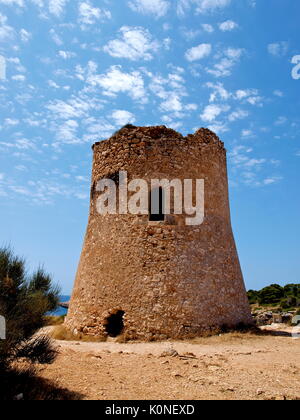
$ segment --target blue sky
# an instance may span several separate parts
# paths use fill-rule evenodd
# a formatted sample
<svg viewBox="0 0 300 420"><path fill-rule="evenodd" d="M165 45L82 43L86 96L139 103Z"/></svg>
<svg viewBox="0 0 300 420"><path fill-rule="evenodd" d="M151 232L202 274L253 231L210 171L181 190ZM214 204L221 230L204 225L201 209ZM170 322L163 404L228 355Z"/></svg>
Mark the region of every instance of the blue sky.
<svg viewBox="0 0 300 420"><path fill-rule="evenodd" d="M233 225L247 288L260 288L270 283L299 282L299 229L300 99L300 79L292 78L292 57L300 55L299 0L30 0L0 0L0 201L0 231L2 244L8 244L27 259L32 269L42 262L66 294L71 290L79 258L88 215L89 189L93 143L107 137L127 122L139 125L166 125L187 134L203 126L215 131L225 143L228 153L230 191Z"/></svg>

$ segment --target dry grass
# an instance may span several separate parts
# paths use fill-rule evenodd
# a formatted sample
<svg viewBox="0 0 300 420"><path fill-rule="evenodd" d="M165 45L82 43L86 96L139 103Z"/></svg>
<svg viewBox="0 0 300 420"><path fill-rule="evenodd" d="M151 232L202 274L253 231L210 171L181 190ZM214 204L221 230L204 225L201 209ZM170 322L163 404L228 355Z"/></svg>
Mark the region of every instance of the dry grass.
<svg viewBox="0 0 300 420"><path fill-rule="evenodd" d="M208 330L204 330L200 336L193 338L188 338L180 341L191 344L200 344L205 345L228 343L240 342L248 340L252 340L260 338L265 335L268 335L268 333L261 330L255 326L247 326L241 325L235 328L229 328L225 327Z"/></svg>
<svg viewBox="0 0 300 420"><path fill-rule="evenodd" d="M50 334L51 338L62 341L72 341L93 342L105 342L106 340L105 338L101 337L96 337L85 335L81 333L79 333L76 335L74 334L70 331L63 325L58 325L56 326L55 326Z"/></svg>
<svg viewBox="0 0 300 420"><path fill-rule="evenodd" d="M126 336L126 334L122 334L118 336L117 336L114 341L117 343L126 343L130 341Z"/></svg>
<svg viewBox="0 0 300 420"><path fill-rule="evenodd" d="M64 323L65 317L66 316L47 316L43 319L45 319L45 326L51 326L62 325Z"/></svg>
<svg viewBox="0 0 300 420"><path fill-rule="evenodd" d="M200 344L203 345L226 344L235 343L252 340L256 340L261 339L261 336L250 333L231 332L229 333L221 334L208 336L206 337L199 337L184 341L187 343L198 345Z"/></svg>
<svg viewBox="0 0 300 420"><path fill-rule="evenodd" d="M268 331L262 331L258 328L253 326L248 327L246 326L242 326L235 329L229 329L224 327L212 330L203 331L202 335L195 338L188 338L181 340L175 339L177 340L168 339L169 342L181 341L190 344L208 344L206 345L221 343L231 343L241 341L256 339L265 335L269 335ZM50 334L50 337L56 340L65 341L74 341L89 342L93 343L111 341L121 344L122 343L137 343L144 342L137 339L128 338L125 332L113 339L102 337L96 337L79 333L75 335L62 324L55 325Z"/></svg>

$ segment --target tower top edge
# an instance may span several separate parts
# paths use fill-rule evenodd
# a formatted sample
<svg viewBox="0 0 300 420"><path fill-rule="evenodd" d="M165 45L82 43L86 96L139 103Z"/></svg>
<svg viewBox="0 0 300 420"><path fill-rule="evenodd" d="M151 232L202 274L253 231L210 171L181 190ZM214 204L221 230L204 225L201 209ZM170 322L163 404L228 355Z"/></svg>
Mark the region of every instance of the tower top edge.
<svg viewBox="0 0 300 420"><path fill-rule="evenodd" d="M136 126L129 124L123 127L112 135L110 138L94 143L92 149L101 144L110 143L131 143L135 139L140 139L140 141L147 140L147 141L164 140L192 141L205 144L217 144L219 147L224 148L224 144L214 132L207 128L200 128L193 134L189 134L185 136L173 129L169 128L164 125L158 126Z"/></svg>

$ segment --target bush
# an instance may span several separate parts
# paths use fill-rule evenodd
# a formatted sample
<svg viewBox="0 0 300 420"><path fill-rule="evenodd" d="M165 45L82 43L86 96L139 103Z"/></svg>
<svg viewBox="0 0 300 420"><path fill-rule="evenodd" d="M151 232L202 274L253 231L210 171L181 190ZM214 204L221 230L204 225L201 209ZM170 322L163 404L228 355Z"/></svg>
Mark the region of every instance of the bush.
<svg viewBox="0 0 300 420"><path fill-rule="evenodd" d="M280 306L283 308L290 308L299 306L300 298L300 284L289 284L284 287L276 284L271 285L259 291L251 290L248 291L248 298L250 304L269 305L276 306Z"/></svg>
<svg viewBox="0 0 300 420"><path fill-rule="evenodd" d="M44 364L53 362L56 356L56 352L51 343L49 337L37 336L33 336L37 331L45 325L45 314L56 309L59 302L59 289L53 285L51 277L45 273L44 269L40 268L30 276L26 275L25 262L23 259L19 258L8 248L0 248L0 314L6 319L6 340L0 340L0 375L4 375L11 367L14 362L20 359L25 359L31 363L39 363Z"/></svg>
<svg viewBox="0 0 300 420"><path fill-rule="evenodd" d="M255 304L259 302L259 292L253 290L249 290L247 294L248 295L249 303L251 304Z"/></svg>
<svg viewBox="0 0 300 420"><path fill-rule="evenodd" d="M279 302L284 296L284 289L279 285L274 284L272 285L264 288L260 291L259 296L259 303L262 304L275 304Z"/></svg>

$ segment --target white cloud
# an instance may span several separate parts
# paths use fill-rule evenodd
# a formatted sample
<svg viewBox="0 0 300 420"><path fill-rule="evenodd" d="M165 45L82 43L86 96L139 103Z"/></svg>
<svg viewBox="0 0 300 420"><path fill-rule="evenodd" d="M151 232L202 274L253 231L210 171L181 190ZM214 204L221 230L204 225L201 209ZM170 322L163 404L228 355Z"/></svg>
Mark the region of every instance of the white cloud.
<svg viewBox="0 0 300 420"><path fill-rule="evenodd" d="M99 141L99 138L109 138L116 129L116 126L107 121L106 119L97 117L97 118L92 117L86 120L85 119L84 124L88 127L84 130L88 132L88 134L84 135L83 140L86 142L92 142Z"/></svg>
<svg viewBox="0 0 300 420"><path fill-rule="evenodd" d="M249 112L247 111L241 110L237 110L233 112L228 116L229 121L234 122L234 121L246 118L249 116Z"/></svg>
<svg viewBox="0 0 300 420"><path fill-rule="evenodd" d="M265 163L266 163L267 160L263 158L259 159L251 158L253 159L250 159L246 162L245 162L244 166L247 167L252 167L261 165Z"/></svg>
<svg viewBox="0 0 300 420"><path fill-rule="evenodd" d="M145 15L153 15L158 18L162 17L166 15L168 11L170 6L170 2L165 0L131 0L128 4L130 8L134 11L141 13Z"/></svg>
<svg viewBox="0 0 300 420"><path fill-rule="evenodd" d="M269 54L270 54L277 57L282 57L286 55L287 54L289 45L288 42L283 41L281 42L268 44L268 50Z"/></svg>
<svg viewBox="0 0 300 420"><path fill-rule="evenodd" d="M181 30L183 35L187 40L191 40L197 37L201 34L201 30L197 29L194 30L189 28L183 27Z"/></svg>
<svg viewBox="0 0 300 420"><path fill-rule="evenodd" d="M219 29L224 32L228 31L232 31L237 28L238 28L238 24L235 22L231 20L228 20L220 24L219 25Z"/></svg>
<svg viewBox="0 0 300 420"><path fill-rule="evenodd" d="M204 31L209 33L213 33L214 31L214 27L210 24L203 24L201 25Z"/></svg>
<svg viewBox="0 0 300 420"><path fill-rule="evenodd" d="M16 75L12 76L12 80L20 82L24 82L26 79L27 78L23 75L17 74L19 75Z"/></svg>
<svg viewBox="0 0 300 420"><path fill-rule="evenodd" d="M252 96L256 96L258 95L258 91L255 89L248 89L242 90L244 89L240 89L235 92L235 98L238 100L242 100L248 98Z"/></svg>
<svg viewBox="0 0 300 420"><path fill-rule="evenodd" d="M20 35L22 42L28 42L31 38L32 37L31 33L25 30L26 29L21 29L20 31Z"/></svg>
<svg viewBox="0 0 300 420"><path fill-rule="evenodd" d="M247 98L246 101L247 102L252 105L255 106L257 106L262 107L263 105L264 98L260 96L251 96Z"/></svg>
<svg viewBox="0 0 300 420"><path fill-rule="evenodd" d="M204 110L202 114L200 116L203 121L208 122L213 122L221 113L226 112L230 109L230 107L226 105L221 105L214 104L210 105L207 105Z"/></svg>
<svg viewBox="0 0 300 420"><path fill-rule="evenodd" d="M0 81L6 80L6 61L5 57L4 57L0 55Z"/></svg>
<svg viewBox="0 0 300 420"><path fill-rule="evenodd" d="M245 130L242 130L241 136L244 137L252 137L253 135L253 134L252 130L247 129L243 129Z"/></svg>
<svg viewBox="0 0 300 420"><path fill-rule="evenodd" d="M31 0L31 2L40 8L42 8L44 5L44 0Z"/></svg>
<svg viewBox="0 0 300 420"><path fill-rule="evenodd" d="M278 165L279 162L271 159L252 157L251 154L253 151L253 149L242 145L238 145L229 153L229 157L232 165L235 170L240 170L238 178L243 184L253 187L261 187L271 185L280 181L282 177L277 175L267 176L263 175L259 176L260 173L265 170L266 165L274 165L275 162Z"/></svg>
<svg viewBox="0 0 300 420"><path fill-rule="evenodd" d="M275 125L279 126L282 125L286 124L288 120L287 117L283 116L281 116L275 121Z"/></svg>
<svg viewBox="0 0 300 420"><path fill-rule="evenodd" d="M218 97L221 99L226 101L227 100L231 97L231 94L225 89L223 84L221 83L216 83L208 82L205 86L213 90L213 91L210 96L209 102L215 102L215 101Z"/></svg>
<svg viewBox="0 0 300 420"><path fill-rule="evenodd" d="M217 9L221 9L227 7L231 2L231 0L194 0L194 1L197 5L196 11L199 13L204 13L211 12Z"/></svg>
<svg viewBox="0 0 300 420"><path fill-rule="evenodd" d="M55 31L53 28L49 31L51 37L55 44L59 46L63 45L63 41L62 40L59 36Z"/></svg>
<svg viewBox="0 0 300 420"><path fill-rule="evenodd" d="M20 7L24 7L24 0L0 0L0 4L9 5L15 5Z"/></svg>
<svg viewBox="0 0 300 420"><path fill-rule="evenodd" d="M164 78L160 75L154 75L151 73L148 74L151 80L149 88L158 98L163 99L159 109L163 112L172 113L172 119L169 115L164 117L168 118L168 122L176 124L179 123L172 120L182 118L186 115L186 112L191 112L197 109L197 105L192 103L186 104L183 101L183 97L188 96L185 85L185 80L183 76L184 70L179 67L169 66L174 71Z"/></svg>
<svg viewBox="0 0 300 420"><path fill-rule="evenodd" d="M79 118L84 116L86 111L88 110L88 105L82 104L81 105L81 106L73 101L66 102L61 100L57 100L50 102L47 106L47 108L55 114L57 118L68 119L76 118L79 117Z"/></svg>
<svg viewBox="0 0 300 420"><path fill-rule="evenodd" d="M284 93L280 90L274 90L273 95L274 93L274 96L280 97L284 97Z"/></svg>
<svg viewBox="0 0 300 420"><path fill-rule="evenodd" d="M94 24L98 21L103 21L107 19L111 19L111 12L108 10L101 9L93 6L90 2L86 1L88 2L81 2L79 5L79 22L85 25L90 25Z"/></svg>
<svg viewBox="0 0 300 420"><path fill-rule="evenodd" d="M100 86L103 90L103 94L107 96L115 97L120 93L126 93L133 99L143 103L147 103L147 94L145 89L143 77L139 71L135 71L128 73L123 72L121 66L112 66L107 72L106 74L96 74L93 70L89 75L87 81L90 85L95 86Z"/></svg>
<svg viewBox="0 0 300 420"><path fill-rule="evenodd" d="M225 123L217 122L215 122L215 123L208 126L208 130L209 129L218 135L220 135L228 131L229 130Z"/></svg>
<svg viewBox="0 0 300 420"><path fill-rule="evenodd" d="M179 95L175 93L171 93L169 96L169 98L161 104L160 109L165 112L179 112L183 110L183 105L181 101L181 99Z"/></svg>
<svg viewBox="0 0 300 420"><path fill-rule="evenodd" d="M192 104L188 104L185 106L185 110L188 111L196 111L198 109L198 105L196 104L190 103Z"/></svg>
<svg viewBox="0 0 300 420"><path fill-rule="evenodd" d="M28 139L23 137L19 138L19 136L15 141L5 142L0 142L0 145L4 146L9 149L13 149L12 148L25 151L23 150L35 149L35 145L34 141ZM20 135L23 133L16 133Z"/></svg>
<svg viewBox="0 0 300 420"><path fill-rule="evenodd" d="M68 51L61 51L63 50L59 51L58 55L65 60L70 59L76 57L76 54L72 52Z"/></svg>
<svg viewBox="0 0 300 420"><path fill-rule="evenodd" d="M102 106L96 98L91 97L82 95L78 96L73 95L68 101L58 100L51 101L47 104L46 108L52 112L55 120L63 119L64 120L71 120L81 118L88 118L90 110L100 110Z"/></svg>
<svg viewBox="0 0 300 420"><path fill-rule="evenodd" d="M282 180L284 178L277 176L273 176L275 177L270 177L263 180L263 184L266 185L271 185L278 182Z"/></svg>
<svg viewBox="0 0 300 420"><path fill-rule="evenodd" d="M177 5L177 13L180 15L184 15L186 11L192 7L193 6L195 6L197 15L198 14L203 14L213 12L219 9L225 8L226 7L230 5L231 1L232 0L178 0Z"/></svg>
<svg viewBox="0 0 300 420"><path fill-rule="evenodd" d="M152 53L157 51L160 45L155 41L153 41L152 37L148 30L141 27L132 27L124 26L119 30L120 38L111 41L104 47L104 51L111 55L112 57L121 58L127 58L134 61L142 59L148 61L153 59Z"/></svg>
<svg viewBox="0 0 300 420"><path fill-rule="evenodd" d="M192 62L195 61L202 59L210 55L212 48L211 44L206 44L204 43L190 49L186 51L185 57L188 61Z"/></svg>
<svg viewBox="0 0 300 420"><path fill-rule="evenodd" d="M6 41L14 38L15 34L15 32L13 28L7 24L7 17L0 13L0 40L2 41Z"/></svg>
<svg viewBox="0 0 300 420"><path fill-rule="evenodd" d="M32 203L39 205L51 205L55 203L55 199L68 198L74 198L84 200L88 198L86 192L86 187L82 185L82 181L86 182L84 178L81 180L79 175L75 178L78 182L78 185L72 186L60 183L62 181L50 180L49 175L44 179L34 180L32 179L27 181L25 185L20 185L14 184L7 186L12 193L22 196L22 199L25 199ZM63 177L64 174L59 173L57 170L53 174L56 178L58 174Z"/></svg>
<svg viewBox="0 0 300 420"><path fill-rule="evenodd" d="M119 126L123 126L126 124L135 122L135 117L131 112L124 110L116 110L112 112L111 116L115 121L115 123Z"/></svg>
<svg viewBox="0 0 300 420"><path fill-rule="evenodd" d="M49 12L54 15L58 17L60 17L64 11L66 5L69 0L49 0Z"/></svg>
<svg viewBox="0 0 300 420"><path fill-rule="evenodd" d="M7 118L4 121L4 125L7 126L15 126L19 124L19 120L15 119Z"/></svg>
<svg viewBox="0 0 300 420"><path fill-rule="evenodd" d="M242 145L238 145L229 153L229 157L232 165L235 170L240 170L238 178L243 184L253 187L261 187L271 185L280 181L282 177L277 175L275 176L267 176L263 175L259 176L263 170L265 172L265 167L270 164L274 165L275 160L271 159L252 157L251 154L253 151L253 149ZM276 161L276 165L280 162Z"/></svg>
<svg viewBox="0 0 300 420"><path fill-rule="evenodd" d="M17 57L11 57L6 59L7 62L12 64L13 65L15 70L20 73L25 73L26 71L26 69L22 64L19 58Z"/></svg>
<svg viewBox="0 0 300 420"><path fill-rule="evenodd" d="M210 69L207 69L207 72L215 76L216 77L225 77L230 76L232 72L232 68L239 62L244 50L239 48L228 48L223 52L221 54L221 60Z"/></svg>
<svg viewBox="0 0 300 420"><path fill-rule="evenodd" d="M69 120L65 121L55 129L56 135L56 140L62 143L69 144L74 144L81 143L81 140L77 137L77 132L79 125L76 120Z"/></svg>

